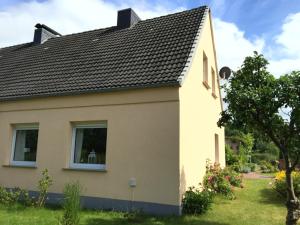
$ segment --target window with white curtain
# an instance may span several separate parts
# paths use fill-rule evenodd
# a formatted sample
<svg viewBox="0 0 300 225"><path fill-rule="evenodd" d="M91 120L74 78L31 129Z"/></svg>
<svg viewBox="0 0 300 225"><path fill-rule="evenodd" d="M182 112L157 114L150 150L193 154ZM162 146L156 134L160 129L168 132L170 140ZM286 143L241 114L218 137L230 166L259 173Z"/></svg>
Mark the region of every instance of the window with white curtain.
<svg viewBox="0 0 300 225"><path fill-rule="evenodd" d="M35 166L36 162L37 147L38 139L38 125L18 125L14 127L13 141L12 148L12 153L11 164L16 165L31 166Z"/></svg>
<svg viewBox="0 0 300 225"><path fill-rule="evenodd" d="M73 126L73 134L71 162L70 165L72 168L95 169L105 169L106 159L106 150L107 130L107 126L106 122L103 122L95 124L77 124Z"/></svg>

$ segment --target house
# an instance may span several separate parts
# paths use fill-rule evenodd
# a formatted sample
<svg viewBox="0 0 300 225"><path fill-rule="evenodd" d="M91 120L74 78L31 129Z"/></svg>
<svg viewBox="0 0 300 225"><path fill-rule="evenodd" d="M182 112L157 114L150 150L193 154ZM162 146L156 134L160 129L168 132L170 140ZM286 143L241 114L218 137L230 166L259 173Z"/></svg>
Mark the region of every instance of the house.
<svg viewBox="0 0 300 225"><path fill-rule="evenodd" d="M125 210L133 208L152 214L181 214L181 196L189 186L195 186L202 181L207 158L225 165L224 141L224 130L216 126L222 107L210 8L204 6L190 10L147 20L141 20L132 9L125 9L118 12L117 26L68 35L62 35L45 25L37 23L32 42L0 49L0 161L0 185L6 187L22 187L34 192L42 170L47 168L54 181L50 189L49 200L56 201L61 198L64 185L68 182L78 180L83 187L83 203L86 207Z"/></svg>

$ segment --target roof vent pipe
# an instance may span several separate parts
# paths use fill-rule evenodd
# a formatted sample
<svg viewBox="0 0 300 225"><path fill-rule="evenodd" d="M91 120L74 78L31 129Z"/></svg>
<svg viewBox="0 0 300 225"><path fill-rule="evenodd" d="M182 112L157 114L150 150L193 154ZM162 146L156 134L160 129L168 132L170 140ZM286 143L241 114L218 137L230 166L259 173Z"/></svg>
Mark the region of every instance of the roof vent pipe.
<svg viewBox="0 0 300 225"><path fill-rule="evenodd" d="M59 36L61 36L61 34L60 34L54 30L47 26L43 24L39 24L39 23L35 25L34 40L32 41L36 44L42 44L49 39L52 38Z"/></svg>
<svg viewBox="0 0 300 225"><path fill-rule="evenodd" d="M129 8L127 9L125 9L118 11L117 26L118 27L122 29L129 28L140 21L141 20L138 16L134 11L133 9Z"/></svg>

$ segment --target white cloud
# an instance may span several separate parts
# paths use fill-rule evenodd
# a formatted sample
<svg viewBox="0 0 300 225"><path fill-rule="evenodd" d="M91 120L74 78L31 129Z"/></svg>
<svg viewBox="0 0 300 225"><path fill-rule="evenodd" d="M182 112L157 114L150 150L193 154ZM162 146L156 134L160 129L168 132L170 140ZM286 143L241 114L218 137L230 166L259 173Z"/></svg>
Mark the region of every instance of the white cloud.
<svg viewBox="0 0 300 225"><path fill-rule="evenodd" d="M298 14L292 14L287 17L282 27L282 33L280 34L275 38L277 43L283 46L286 53L291 56L295 56L300 57L300 46L299 42L300 34L300 13L296 13Z"/></svg>
<svg viewBox="0 0 300 225"><path fill-rule="evenodd" d="M253 41L248 40L244 35L244 32L240 30L235 24L231 23L225 22L217 18L214 20L215 38L218 60L218 64L219 68L224 66L228 66L235 71L242 63L245 57L249 55L252 55L254 51L262 52L265 43L262 38L258 38Z"/></svg>
<svg viewBox="0 0 300 225"><path fill-rule="evenodd" d="M292 14L287 17L283 23L281 33L275 37L275 41L278 45L275 52L274 50L269 53L268 56L270 59L270 64L269 68L270 72L278 76L283 74L288 73L294 70L300 70L300 43L299 45L300 37L300 13L295 13L297 14ZM276 58L275 56L276 53Z"/></svg>
<svg viewBox="0 0 300 225"><path fill-rule="evenodd" d="M296 58L294 59L290 59L270 60L269 61L268 71L272 73L274 75L278 77L282 75L287 74L291 72L296 70L300 70L300 58Z"/></svg>
<svg viewBox="0 0 300 225"><path fill-rule="evenodd" d="M150 5L145 1L132 1L130 5L120 1L121 3L117 5L101 0L51 0L40 2L33 0L31 1L17 4L2 11L0 11L0 27L2 31L0 34L0 47L32 41L34 30L34 25L37 23L43 23L49 26L55 30L63 34L67 34L94 29L112 26L116 25L117 17L117 11L128 7L132 7L142 19L145 19L167 14L176 11L182 10L182 8L171 10L159 5Z"/></svg>
<svg viewBox="0 0 300 225"><path fill-rule="evenodd" d="M252 41L246 38L243 31L240 30L235 24L231 23L225 22L217 18L214 21L215 36L217 48L218 62L220 68L225 65L235 70L241 65L245 57L249 55L252 55L254 50L264 54L269 61L268 69L273 75L279 76L290 72L294 70L300 70L300 46L299 42L300 38L300 13L288 15L282 25L281 31L278 35L274 37L274 42L267 42L263 37L259 37Z"/></svg>

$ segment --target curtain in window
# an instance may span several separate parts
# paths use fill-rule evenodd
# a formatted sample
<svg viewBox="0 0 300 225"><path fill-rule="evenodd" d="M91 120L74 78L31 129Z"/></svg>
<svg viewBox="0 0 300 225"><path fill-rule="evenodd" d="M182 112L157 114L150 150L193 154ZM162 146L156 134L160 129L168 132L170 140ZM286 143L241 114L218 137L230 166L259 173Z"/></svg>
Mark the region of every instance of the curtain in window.
<svg viewBox="0 0 300 225"><path fill-rule="evenodd" d="M76 129L76 137L75 142L74 163L80 163L82 147L83 143L83 136L84 132L83 131L85 130L81 129Z"/></svg>
<svg viewBox="0 0 300 225"><path fill-rule="evenodd" d="M26 131L24 130L17 130L16 133L15 149L14 152L14 160L17 161L24 161L25 159L25 151L26 135Z"/></svg>

